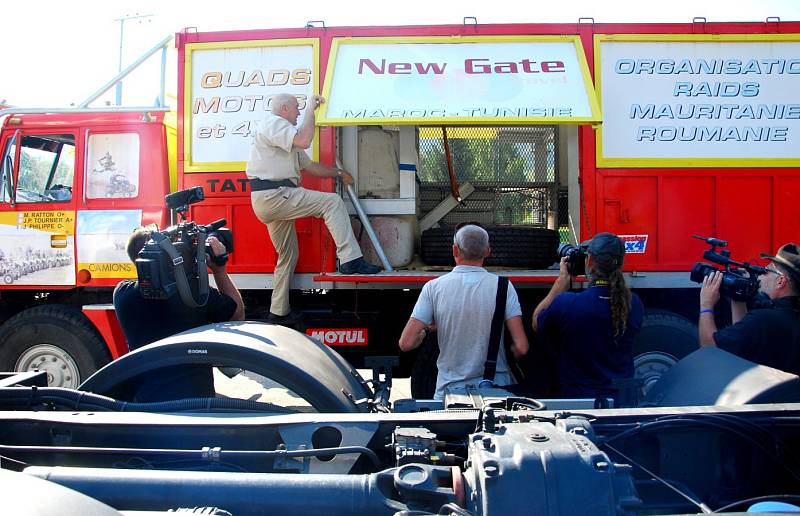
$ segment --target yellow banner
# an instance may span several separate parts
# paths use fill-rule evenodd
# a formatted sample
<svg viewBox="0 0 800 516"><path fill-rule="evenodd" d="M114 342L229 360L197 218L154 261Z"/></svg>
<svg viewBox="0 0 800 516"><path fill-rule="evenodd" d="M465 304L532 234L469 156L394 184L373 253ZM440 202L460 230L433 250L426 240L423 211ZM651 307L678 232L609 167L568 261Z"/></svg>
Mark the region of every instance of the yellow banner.
<svg viewBox="0 0 800 516"><path fill-rule="evenodd" d="M74 235L75 217L75 211L57 210L59 211L36 211L14 212L6 212L0 213L0 224L15 227L18 229L32 229L62 235Z"/></svg>

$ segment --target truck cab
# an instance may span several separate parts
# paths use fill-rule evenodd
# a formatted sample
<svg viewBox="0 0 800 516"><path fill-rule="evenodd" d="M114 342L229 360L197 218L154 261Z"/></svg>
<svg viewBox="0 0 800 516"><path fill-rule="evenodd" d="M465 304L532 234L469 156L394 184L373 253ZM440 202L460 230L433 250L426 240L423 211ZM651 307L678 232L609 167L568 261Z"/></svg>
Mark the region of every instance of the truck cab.
<svg viewBox="0 0 800 516"><path fill-rule="evenodd" d="M112 339L106 339L83 311L84 306L110 302L109 290L122 278L136 278L135 268L125 252L127 237L137 226L153 222L163 225L170 219L162 201L169 191L168 142L164 111L28 110L11 108L0 114L0 147L2 154L0 177L0 311L4 323L0 327L0 364L13 370L46 369L53 384L75 387L101 365L127 351Z"/></svg>

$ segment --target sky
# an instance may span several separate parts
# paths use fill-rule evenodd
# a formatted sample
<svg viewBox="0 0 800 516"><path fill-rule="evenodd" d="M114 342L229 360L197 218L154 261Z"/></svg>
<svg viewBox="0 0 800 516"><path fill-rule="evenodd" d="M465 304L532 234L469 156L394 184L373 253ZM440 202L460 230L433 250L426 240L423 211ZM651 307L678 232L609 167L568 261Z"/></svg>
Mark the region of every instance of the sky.
<svg viewBox="0 0 800 516"><path fill-rule="evenodd" d="M72 0L39 0L7 3L3 6L4 27L0 32L0 41L4 50L3 70L0 74L0 101L19 107L65 107L82 102L116 75L120 62L120 30L122 26L122 67L126 67L167 36L187 27L196 27L200 32L210 31L301 27L311 20L322 20L328 26L460 24L466 16L476 17L479 24L537 22L576 22L579 17L591 17L597 22L689 22L695 17L704 17L709 21L763 21L772 15L786 21L800 21L800 0L671 0L667 2L652 2L640 0L480 0L416 0L388 1L308 0L297 2L226 0ZM158 93L160 58L159 53L123 82L123 105L152 105ZM173 51L168 62L168 73L173 84L176 66ZM92 105L114 101L114 88Z"/></svg>

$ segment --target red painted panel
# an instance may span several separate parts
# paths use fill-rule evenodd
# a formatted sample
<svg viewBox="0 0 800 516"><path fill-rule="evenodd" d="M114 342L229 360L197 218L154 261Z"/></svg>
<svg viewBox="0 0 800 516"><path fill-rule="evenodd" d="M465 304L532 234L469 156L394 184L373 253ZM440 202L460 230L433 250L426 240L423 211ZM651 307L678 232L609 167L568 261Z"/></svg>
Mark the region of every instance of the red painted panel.
<svg viewBox="0 0 800 516"><path fill-rule="evenodd" d="M112 305L107 305L105 308L96 305L89 307L82 307L83 314L88 318L98 331L107 345L113 360L129 352L126 340Z"/></svg>
<svg viewBox="0 0 800 516"><path fill-rule="evenodd" d="M227 227L232 229L234 237L234 250L227 270L233 273L262 272L273 272L277 257L265 225L256 218L248 198L225 197L224 199L209 199L192 206L191 218L202 225L221 218L227 219ZM324 224L321 220L307 217L295 221L300 251L296 272L321 272L323 260L328 253L320 249L320 224ZM335 252L332 248L330 253L335 260ZM326 241L325 250L329 247Z"/></svg>
<svg viewBox="0 0 800 516"><path fill-rule="evenodd" d="M769 252L775 252L778 247L788 242L794 242L800 244L800 176L795 175L791 177L777 177L776 182L775 202L776 212L776 217L774 225L774 240Z"/></svg>
<svg viewBox="0 0 800 516"><path fill-rule="evenodd" d="M731 176L718 179L716 206L717 237L728 241L732 257L738 261L756 260L760 253L771 249L773 237L772 223L773 211L773 178L768 176Z"/></svg>
<svg viewBox="0 0 800 516"><path fill-rule="evenodd" d="M692 235L713 236L715 232L714 219L714 193L715 181L713 176L689 177L682 175L682 177L665 176L662 181L660 229L662 246L660 250L660 258L663 265L673 266L679 270L685 268L685 264L699 260L703 251L709 247L700 240L691 238ZM680 174L687 174L684 170Z"/></svg>
<svg viewBox="0 0 800 516"><path fill-rule="evenodd" d="M616 176L608 177L602 176L601 181L599 212L603 225L594 232L609 231L616 234L629 235L637 235L644 234L649 235L645 254L628 254L625 259L625 269L630 270L634 269L641 270L643 264L656 261L658 246L657 224L658 210L657 196L658 190L658 179L654 177L626 177Z"/></svg>

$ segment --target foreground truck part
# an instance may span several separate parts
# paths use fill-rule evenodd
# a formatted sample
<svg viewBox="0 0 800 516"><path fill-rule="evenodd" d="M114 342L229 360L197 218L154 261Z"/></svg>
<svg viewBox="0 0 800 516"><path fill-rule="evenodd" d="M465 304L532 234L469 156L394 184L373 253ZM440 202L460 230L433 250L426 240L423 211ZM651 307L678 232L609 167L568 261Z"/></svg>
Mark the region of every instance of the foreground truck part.
<svg viewBox="0 0 800 516"><path fill-rule="evenodd" d="M706 349L683 361L653 388L655 400L680 400L683 407L596 409L597 400L539 400L515 396L503 389L468 386L447 391L443 400L399 400L392 409L376 401L389 386L380 381L365 382L335 351L288 328L253 323L223 323L160 341L132 353L95 374L78 390L42 386L44 379L25 374L0 374L0 475L4 488L3 506L19 514L106 514L190 510L207 514L252 515L291 511L307 514L450 514L657 515L741 511L760 501L795 502L800 473L797 418L800 414L800 378L740 360L725 362L722 350ZM143 373L176 364L240 365L249 362L248 368L290 383L297 392L318 397L316 408L337 412L289 413L271 404L233 398L186 399L156 403L133 403L103 395ZM707 381L695 370L712 359L723 364L717 378ZM682 402L693 398L721 400L729 405L695 406ZM701 391L727 388L730 395L715 397ZM694 371L691 382L681 381L682 368Z"/></svg>

